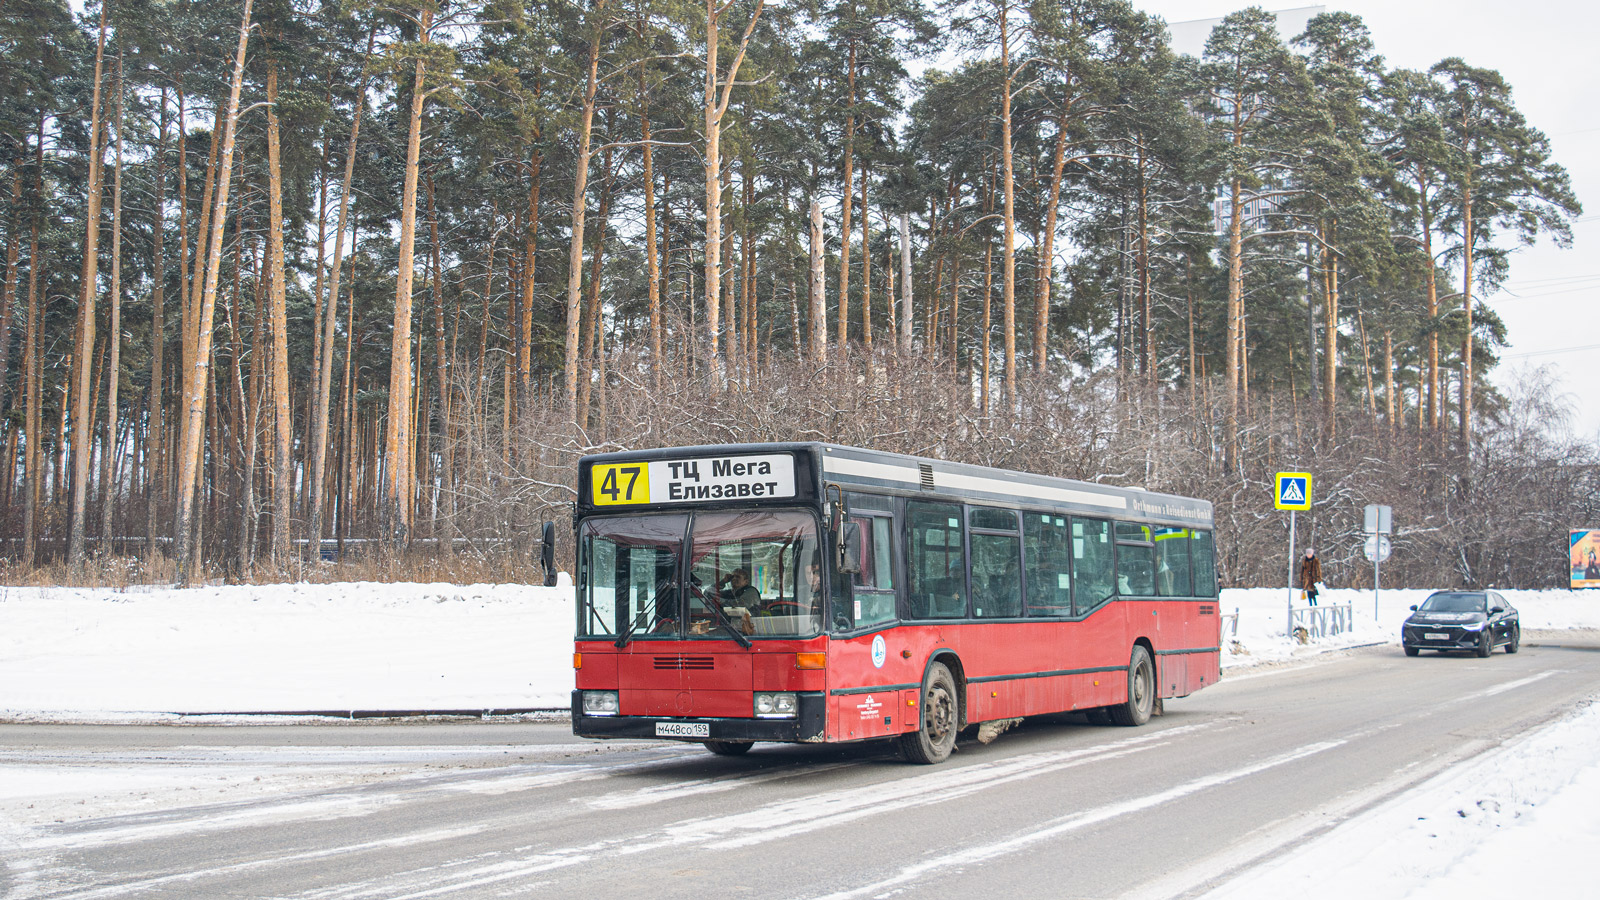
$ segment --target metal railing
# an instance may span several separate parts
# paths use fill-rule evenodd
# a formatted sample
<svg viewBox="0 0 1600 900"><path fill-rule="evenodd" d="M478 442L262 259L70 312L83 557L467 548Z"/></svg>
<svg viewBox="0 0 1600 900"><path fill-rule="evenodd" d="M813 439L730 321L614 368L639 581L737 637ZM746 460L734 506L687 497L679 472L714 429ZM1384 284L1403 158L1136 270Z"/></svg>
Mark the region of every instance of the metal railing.
<svg viewBox="0 0 1600 900"><path fill-rule="evenodd" d="M1343 605L1315 606L1291 609L1290 632L1297 635L1303 630L1308 640L1333 636L1353 631L1353 607L1349 604Z"/></svg>
<svg viewBox="0 0 1600 900"><path fill-rule="evenodd" d="M1233 614L1226 614L1221 617L1221 623L1223 631L1230 638L1236 638L1238 629L1239 619L1239 609L1237 606Z"/></svg>

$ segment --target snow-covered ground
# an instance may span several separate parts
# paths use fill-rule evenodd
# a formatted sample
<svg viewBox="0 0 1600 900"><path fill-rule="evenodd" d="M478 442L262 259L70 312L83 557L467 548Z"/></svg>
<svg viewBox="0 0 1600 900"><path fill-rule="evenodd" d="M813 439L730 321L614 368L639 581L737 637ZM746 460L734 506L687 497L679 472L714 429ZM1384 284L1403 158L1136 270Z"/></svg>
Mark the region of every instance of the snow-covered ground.
<svg viewBox="0 0 1600 900"><path fill-rule="evenodd" d="M384 584L284 585L159 589L0 588L0 721L233 721L226 715L258 712L565 709L573 683L570 659L573 620L570 583L561 586ZM1358 890L1365 899L1504 896L1520 887L1567 889L1557 896L1586 896L1592 888L1584 849L1600 846L1600 708L1598 704L1443 774L1216 892L1224 900L1344 898ZM1396 641L1400 621L1427 590L1383 591L1376 606L1371 591L1325 591L1322 607L1349 606L1354 627L1348 634L1301 643L1288 634L1285 589L1224 590L1224 670L1225 675L1260 665L1298 664L1339 648ZM1600 629L1600 593L1505 591L1527 630ZM0 766L0 801L56 795L53 776L29 765L25 781ZM58 773L77 790L93 772Z"/></svg>

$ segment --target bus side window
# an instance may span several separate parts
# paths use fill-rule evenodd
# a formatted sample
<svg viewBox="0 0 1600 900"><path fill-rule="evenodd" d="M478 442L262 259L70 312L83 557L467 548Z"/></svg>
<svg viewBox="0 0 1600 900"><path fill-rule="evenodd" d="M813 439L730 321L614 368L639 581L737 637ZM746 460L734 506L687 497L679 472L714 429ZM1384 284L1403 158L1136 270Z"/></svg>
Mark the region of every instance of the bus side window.
<svg viewBox="0 0 1600 900"><path fill-rule="evenodd" d="M1074 601L1076 615L1084 615L1100 607L1115 594L1114 581L1113 547L1110 534L1110 523L1102 520L1074 518L1072 522L1072 551L1075 592Z"/></svg>
<svg viewBox="0 0 1600 900"><path fill-rule="evenodd" d="M1190 542L1188 529L1157 526L1155 530L1154 544L1156 563L1156 589L1159 596L1191 596Z"/></svg>
<svg viewBox="0 0 1600 900"><path fill-rule="evenodd" d="M1027 616L1072 616L1070 532L1066 517L1044 513L1023 513L1026 559Z"/></svg>
<svg viewBox="0 0 1600 900"><path fill-rule="evenodd" d="M1020 543L1017 524L1017 514L1011 510L980 507L971 507L970 512L971 574L974 616L983 618L1016 617L1022 614L1022 583L1020 571Z"/></svg>
<svg viewBox="0 0 1600 900"><path fill-rule="evenodd" d="M1118 593L1127 596L1151 596L1155 594L1155 572L1151 526L1118 521L1115 526L1117 541L1116 558Z"/></svg>
<svg viewBox="0 0 1600 900"><path fill-rule="evenodd" d="M892 555L893 518L886 515L852 515L851 520L859 525L860 544L857 548L862 570L851 578L852 598L846 601L852 605L844 618L849 621L851 627L861 627L893 620L896 616L895 580ZM843 627L843 621L836 615L836 626Z"/></svg>
<svg viewBox="0 0 1600 900"><path fill-rule="evenodd" d="M1213 536L1209 531L1192 531L1191 545L1194 588L1194 596L1213 597L1217 595L1217 580L1214 555Z"/></svg>
<svg viewBox="0 0 1600 900"><path fill-rule="evenodd" d="M966 615L965 565L962 542L962 508L957 504L927 501L908 501L906 505L907 517L907 562L909 611L912 618L956 618Z"/></svg>

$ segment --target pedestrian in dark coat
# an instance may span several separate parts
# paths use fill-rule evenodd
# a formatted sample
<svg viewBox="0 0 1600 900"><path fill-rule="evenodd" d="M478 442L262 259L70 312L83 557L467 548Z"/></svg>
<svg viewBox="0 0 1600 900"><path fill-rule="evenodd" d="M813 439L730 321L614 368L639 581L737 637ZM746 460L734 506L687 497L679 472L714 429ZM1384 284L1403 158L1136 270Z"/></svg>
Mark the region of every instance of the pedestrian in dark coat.
<svg viewBox="0 0 1600 900"><path fill-rule="evenodd" d="M1313 548L1307 547L1299 568L1299 584L1310 606L1317 605L1318 587L1322 580L1322 573L1320 561L1316 556Z"/></svg>

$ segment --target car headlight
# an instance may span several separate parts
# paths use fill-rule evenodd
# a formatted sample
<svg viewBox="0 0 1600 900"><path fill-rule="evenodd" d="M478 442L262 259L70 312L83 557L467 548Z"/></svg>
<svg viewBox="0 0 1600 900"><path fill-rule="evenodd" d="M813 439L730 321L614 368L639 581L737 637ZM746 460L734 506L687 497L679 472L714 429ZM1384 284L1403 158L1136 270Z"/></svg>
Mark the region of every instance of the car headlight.
<svg viewBox="0 0 1600 900"><path fill-rule="evenodd" d="M618 693L614 691L583 691L581 696L584 715L595 716L616 716L619 711L619 704Z"/></svg>
<svg viewBox="0 0 1600 900"><path fill-rule="evenodd" d="M795 718L797 713L797 697L795 693L789 692L759 692L754 695L754 713L757 718Z"/></svg>
<svg viewBox="0 0 1600 900"><path fill-rule="evenodd" d="M1475 623L1465 623L1460 626L1464 631L1473 632L1477 632L1483 630L1486 626L1487 622L1477 622Z"/></svg>

